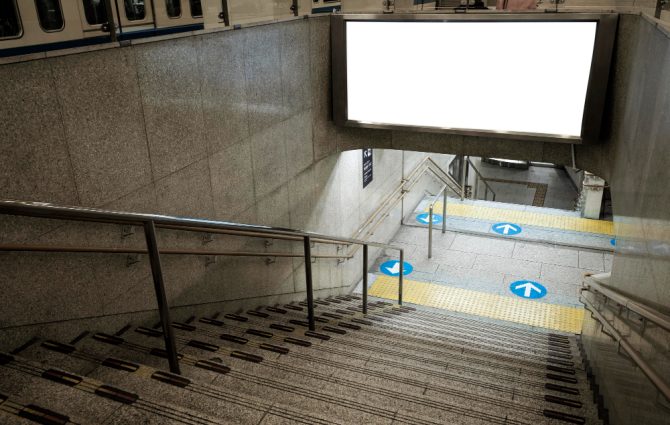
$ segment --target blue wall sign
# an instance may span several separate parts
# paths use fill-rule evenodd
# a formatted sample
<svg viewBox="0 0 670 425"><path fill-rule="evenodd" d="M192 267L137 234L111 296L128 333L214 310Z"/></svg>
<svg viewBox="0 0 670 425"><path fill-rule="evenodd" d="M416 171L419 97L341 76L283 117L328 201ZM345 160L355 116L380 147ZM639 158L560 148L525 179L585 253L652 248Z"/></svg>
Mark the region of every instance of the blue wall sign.
<svg viewBox="0 0 670 425"><path fill-rule="evenodd" d="M610 240L610 244L613 246L616 246L616 238L615 240L614 238Z"/></svg>
<svg viewBox="0 0 670 425"><path fill-rule="evenodd" d="M501 235L510 236L520 234L522 230L521 226L511 223L495 223L491 228L492 231Z"/></svg>
<svg viewBox="0 0 670 425"><path fill-rule="evenodd" d="M538 299L543 297L547 295L547 289L542 285L536 282L525 280L519 280L521 281L516 281L510 284L509 288L511 292L520 297L528 299Z"/></svg>
<svg viewBox="0 0 670 425"><path fill-rule="evenodd" d="M423 213L416 216L416 220L420 223L423 224L428 224L430 220L429 213ZM433 224L441 224L443 220L443 218L441 214L433 214L433 221L432 219Z"/></svg>
<svg viewBox="0 0 670 425"><path fill-rule="evenodd" d="M391 276L399 276L400 261L395 260L391 260L383 263L380 267L380 271L385 274ZM413 270L413 266L407 262L403 262L403 276L410 274Z"/></svg>

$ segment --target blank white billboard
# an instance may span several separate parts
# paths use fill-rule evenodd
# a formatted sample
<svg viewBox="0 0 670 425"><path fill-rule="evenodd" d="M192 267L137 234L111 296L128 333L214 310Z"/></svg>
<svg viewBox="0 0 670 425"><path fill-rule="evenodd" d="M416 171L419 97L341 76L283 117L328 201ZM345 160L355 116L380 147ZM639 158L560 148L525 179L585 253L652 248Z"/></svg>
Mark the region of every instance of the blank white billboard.
<svg viewBox="0 0 670 425"><path fill-rule="evenodd" d="M367 124L392 125L549 135L564 137L580 137L598 22L412 22L346 21L347 119Z"/></svg>

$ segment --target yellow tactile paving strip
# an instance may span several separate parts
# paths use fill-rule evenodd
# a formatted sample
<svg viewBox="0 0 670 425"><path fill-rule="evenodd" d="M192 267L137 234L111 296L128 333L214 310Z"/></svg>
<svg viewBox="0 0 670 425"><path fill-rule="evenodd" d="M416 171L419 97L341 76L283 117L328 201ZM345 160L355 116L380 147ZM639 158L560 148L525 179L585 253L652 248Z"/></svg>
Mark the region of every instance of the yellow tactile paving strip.
<svg viewBox="0 0 670 425"><path fill-rule="evenodd" d="M502 296L494 294L405 279L403 285L403 301L409 303L444 309L452 311L518 323L577 334L581 332L584 315L584 309ZM398 278L385 276L378 276L369 290L369 296L397 300L398 288Z"/></svg>
<svg viewBox="0 0 670 425"><path fill-rule="evenodd" d="M614 235L614 227L613 222L565 216L537 213L519 210L512 210L470 205L464 204L447 203L447 215L473 218L490 221L503 222L509 222L517 224L560 229L581 232L593 233L609 235ZM434 208L435 213L441 213L442 209L442 202L437 202Z"/></svg>

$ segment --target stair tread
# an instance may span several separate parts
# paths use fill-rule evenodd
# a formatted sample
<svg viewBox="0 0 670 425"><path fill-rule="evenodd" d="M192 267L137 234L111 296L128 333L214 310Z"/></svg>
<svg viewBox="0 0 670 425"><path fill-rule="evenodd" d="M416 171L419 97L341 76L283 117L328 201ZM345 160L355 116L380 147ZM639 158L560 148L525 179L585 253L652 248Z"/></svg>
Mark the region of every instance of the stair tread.
<svg viewBox="0 0 670 425"><path fill-rule="evenodd" d="M328 301L316 304L317 330L330 338L325 340L305 335L306 310L283 304L280 309L261 310L268 315L240 314L247 319L241 322L231 315L220 314L215 322L190 318L187 324L176 323L174 329L185 388L163 382L159 371L167 367L166 358L148 353L151 349L163 351L164 343L161 332L149 330L139 334L133 326L122 335L123 345L114 345L96 340L93 333L76 342L73 354L67 346L57 346L62 352L52 351L38 343L26 348L22 356L84 376L175 407L182 412L194 411L218 423L283 423L307 420L311 423L399 423L436 424L505 423L510 424L567 423L543 416L544 409L585 417L588 423L599 423L574 336L555 336L553 332L530 331L480 322L473 319L384 305L371 304L367 317L360 312L360 300L342 296L339 303ZM98 409L98 399L103 407L119 404L94 395L82 393L78 396L96 407L99 416L85 414L81 417L121 424L139 420L149 423L172 423L164 417L140 412L132 406L122 405L118 409ZM29 386L47 383L42 387L54 389L58 387L72 393L72 388L28 376ZM263 357L259 364L230 355L234 351ZM548 373L577 378L578 383L565 383L547 378ZM121 361L113 368L99 365L110 356ZM193 366L198 361L210 361L210 370ZM561 390L561 386L580 391L574 395ZM573 363L574 375L560 369L569 367L569 362ZM292 343L288 338L310 343L305 345ZM59 408L64 404L47 404L47 408ZM582 407L565 405L582 402ZM222 334L232 335L227 339L221 339ZM161 380L151 379L156 372ZM289 350L282 354L275 351L280 349Z"/></svg>

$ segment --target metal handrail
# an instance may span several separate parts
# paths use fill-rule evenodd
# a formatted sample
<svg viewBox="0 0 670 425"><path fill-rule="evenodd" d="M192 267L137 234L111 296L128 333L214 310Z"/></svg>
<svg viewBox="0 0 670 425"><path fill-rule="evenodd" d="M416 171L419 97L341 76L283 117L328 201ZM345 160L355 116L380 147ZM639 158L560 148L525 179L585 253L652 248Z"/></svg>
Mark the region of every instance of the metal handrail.
<svg viewBox="0 0 670 425"><path fill-rule="evenodd" d="M488 197L488 190L489 192L490 190L493 195L493 201L495 201L496 195L496 194L492 187L488 184L486 180L471 160L470 157L467 157L466 161L475 172L481 181L485 184L486 188L485 197L485 201Z"/></svg>
<svg viewBox="0 0 670 425"><path fill-rule="evenodd" d="M582 291L591 291L599 293L627 309L636 313L646 320L657 325L670 333L670 316L667 315L653 308L637 302L607 286L598 280L593 276L589 276L584 280Z"/></svg>
<svg viewBox="0 0 670 425"><path fill-rule="evenodd" d="M439 173L432 169L428 169L433 173L446 184L449 185L450 183L455 186L449 186L450 189L456 193L458 193L460 189L460 184L448 173L443 170L432 158L428 157L428 161L435 167L436 167Z"/></svg>
<svg viewBox="0 0 670 425"><path fill-rule="evenodd" d="M586 309L591 312L592 316L601 324L603 331L615 340L635 364L666 399L670 402L670 386L641 356L634 348L598 310L593 305L587 298L580 297L580 301L584 304Z"/></svg>
<svg viewBox="0 0 670 425"><path fill-rule="evenodd" d="M381 220L374 222L379 216L383 217L388 216L388 212L395 204L403 199L406 195L418 182L420 177L427 172L432 173L434 177L442 181L443 184L456 193L460 190L456 181L447 173L430 157L425 157L413 170L409 175L407 179L405 179L390 193L381 204L361 226L356 232L354 236L358 237L366 229L365 236L373 235L377 227L381 224ZM361 247L361 245L356 245L346 254L353 257ZM443 217L446 217L446 203L445 201L443 211ZM409 187L404 186L409 182L411 182ZM366 227L372 224L371 229ZM444 193L446 201L446 190ZM452 185L456 185L455 189ZM443 233L447 230L443 229ZM401 215L404 215L404 211Z"/></svg>
<svg viewBox="0 0 670 425"><path fill-rule="evenodd" d="M442 214L442 234L446 233L446 217L447 195L447 191L448 185L444 184L441 189L434 197L429 207L428 240L428 259L432 258L432 242L433 220L433 216L434 206L440 196L443 195Z"/></svg>
<svg viewBox="0 0 670 425"><path fill-rule="evenodd" d="M74 253L101 253L124 254L147 254L149 250L140 248L89 247L77 246L55 245L32 245L0 244L0 252L51 252ZM159 253L167 255L220 256L264 257L286 257L297 258L304 256L299 254L284 252L258 252L236 251L214 250L195 250L173 249L161 249ZM328 255L314 254L311 258L320 259L340 259L345 260L353 257L346 255Z"/></svg>
<svg viewBox="0 0 670 425"><path fill-rule="evenodd" d="M171 372L179 374L180 370L174 334L165 289L156 232L156 227L195 232L224 233L228 232L238 236L263 237L284 239L289 238L298 241L302 238L304 251L309 330L315 330L313 286L311 261L314 257L311 253L311 243L333 243L348 244L364 245L364 260L367 260L367 251L369 246L399 251L399 272L398 303L402 305L402 297L404 266L404 249L392 245L341 237L337 237L298 230L257 225L152 214L133 213L72 206L59 206L46 203L14 201L0 201L0 214L80 221L143 226L152 274L155 292L165 343L167 357ZM363 262L363 312L367 314L367 261Z"/></svg>

